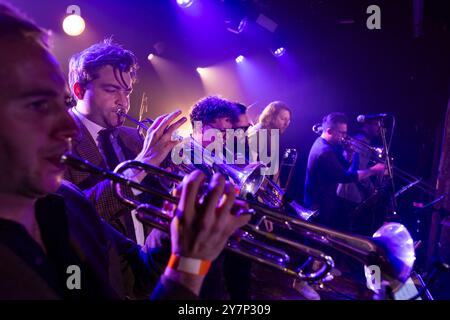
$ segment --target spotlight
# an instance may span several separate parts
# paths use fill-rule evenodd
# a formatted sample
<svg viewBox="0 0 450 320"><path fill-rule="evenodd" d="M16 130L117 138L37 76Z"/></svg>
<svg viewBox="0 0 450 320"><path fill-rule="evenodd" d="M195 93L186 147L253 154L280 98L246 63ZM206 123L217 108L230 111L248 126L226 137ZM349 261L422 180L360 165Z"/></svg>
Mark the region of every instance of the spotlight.
<svg viewBox="0 0 450 320"><path fill-rule="evenodd" d="M225 22L227 26L227 30L230 32L237 34L243 32L247 24L248 19L245 16L244 18L238 21L234 22L231 20L226 20Z"/></svg>
<svg viewBox="0 0 450 320"><path fill-rule="evenodd" d="M286 53L286 49L284 47L280 47L276 49L272 52L274 56L278 58L282 56Z"/></svg>
<svg viewBox="0 0 450 320"><path fill-rule="evenodd" d="M177 0L177 4L182 8L186 8L190 7L193 3L195 1L191 0Z"/></svg>
<svg viewBox="0 0 450 320"><path fill-rule="evenodd" d="M80 13L80 9L79 7L75 5L70 5L72 6L68 6L66 11L69 15L64 19L63 24L63 29L65 33L71 36L77 36L84 32L85 26L85 22L83 18L81 17Z"/></svg>
<svg viewBox="0 0 450 320"><path fill-rule="evenodd" d="M244 56L242 55L240 55L235 59L236 63L242 63L244 60Z"/></svg>
<svg viewBox="0 0 450 320"><path fill-rule="evenodd" d="M200 74L204 73L205 69L205 68L198 67L197 66L196 71Z"/></svg>
<svg viewBox="0 0 450 320"><path fill-rule="evenodd" d="M147 58L150 62L154 57L154 54L152 53L150 53Z"/></svg>
<svg viewBox="0 0 450 320"><path fill-rule="evenodd" d="M276 22L266 16L262 14L261 14L257 17L256 22L258 24L269 31L273 33L277 29L278 25Z"/></svg>

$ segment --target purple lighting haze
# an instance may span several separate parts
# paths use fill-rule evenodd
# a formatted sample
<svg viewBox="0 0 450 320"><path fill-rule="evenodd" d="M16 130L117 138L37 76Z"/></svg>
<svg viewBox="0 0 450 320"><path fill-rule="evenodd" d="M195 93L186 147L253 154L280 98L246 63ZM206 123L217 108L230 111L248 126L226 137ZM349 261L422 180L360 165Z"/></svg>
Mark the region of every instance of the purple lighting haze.
<svg viewBox="0 0 450 320"><path fill-rule="evenodd" d="M177 4L182 8L186 8L190 7L193 3L193 0L177 0Z"/></svg>

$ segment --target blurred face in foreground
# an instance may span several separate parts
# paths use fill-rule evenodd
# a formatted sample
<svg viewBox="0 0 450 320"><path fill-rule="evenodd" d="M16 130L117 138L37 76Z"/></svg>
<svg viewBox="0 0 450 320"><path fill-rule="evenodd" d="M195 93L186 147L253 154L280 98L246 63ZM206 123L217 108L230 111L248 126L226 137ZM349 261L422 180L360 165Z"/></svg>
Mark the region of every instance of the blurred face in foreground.
<svg viewBox="0 0 450 320"><path fill-rule="evenodd" d="M2 178L0 182L0 193L9 194L19 194L26 197L35 198L40 197L57 190L63 178L65 168L60 162L61 156L68 151L69 139L75 136L77 132L77 127L68 112L66 104L68 92L64 78L54 57L45 49L34 43L22 40L7 43L9 49L0 51L0 69L2 74L0 78L0 151L0 174Z"/></svg>

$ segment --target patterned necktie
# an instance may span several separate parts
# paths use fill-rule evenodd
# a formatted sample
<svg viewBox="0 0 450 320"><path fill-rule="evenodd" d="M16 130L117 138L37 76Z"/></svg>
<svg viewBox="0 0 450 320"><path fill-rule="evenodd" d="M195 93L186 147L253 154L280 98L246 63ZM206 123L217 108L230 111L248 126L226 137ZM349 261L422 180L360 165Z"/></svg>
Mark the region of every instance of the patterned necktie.
<svg viewBox="0 0 450 320"><path fill-rule="evenodd" d="M99 149L103 156L106 162L109 169L113 171L118 164L119 164L119 160L116 152L112 143L112 139L116 139L118 132L116 128L110 128L106 129L99 130L98 137Z"/></svg>

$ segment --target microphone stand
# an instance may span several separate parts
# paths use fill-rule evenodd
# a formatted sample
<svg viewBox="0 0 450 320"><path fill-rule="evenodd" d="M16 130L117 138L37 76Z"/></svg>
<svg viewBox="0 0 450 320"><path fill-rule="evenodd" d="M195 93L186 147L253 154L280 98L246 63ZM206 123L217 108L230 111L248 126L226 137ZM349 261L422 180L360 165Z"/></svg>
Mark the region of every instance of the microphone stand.
<svg viewBox="0 0 450 320"><path fill-rule="evenodd" d="M392 160L390 156L389 147L386 137L386 132L387 130L384 124L384 116L378 120L378 124L380 128L380 133L383 145L383 149L385 150L385 163L388 174L390 180L389 193L389 204L390 206L388 216L387 218L390 220L398 220L397 211L397 203L395 195L394 171Z"/></svg>

